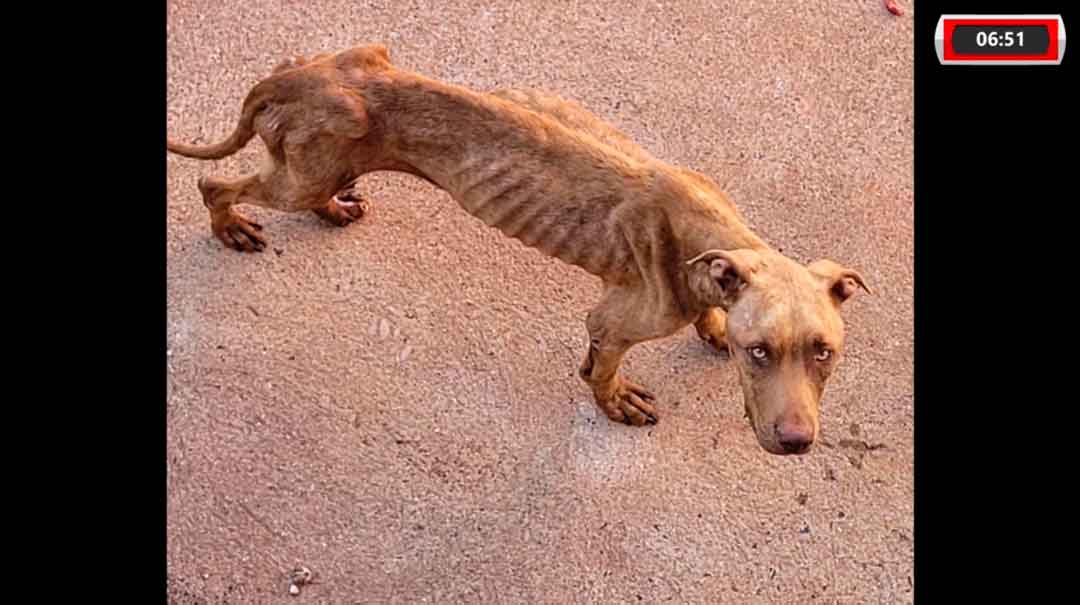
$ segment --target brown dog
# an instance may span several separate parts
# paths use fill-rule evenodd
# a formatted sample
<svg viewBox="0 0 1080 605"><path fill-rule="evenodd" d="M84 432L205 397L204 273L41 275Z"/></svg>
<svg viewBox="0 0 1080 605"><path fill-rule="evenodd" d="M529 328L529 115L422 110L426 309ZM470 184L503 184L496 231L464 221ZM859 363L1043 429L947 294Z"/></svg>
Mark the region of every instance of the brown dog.
<svg viewBox="0 0 1080 605"><path fill-rule="evenodd" d="M270 155L262 173L235 180L204 178L198 181L215 235L230 247L250 251L263 249L262 228L237 213L232 206L247 203L286 211L311 210L336 224L347 224L363 213L363 203L345 201L339 192L361 175L384 169L417 175L448 192L468 212L511 237L602 278L605 292L586 320L591 345L579 372L610 419L639 426L657 421L653 395L617 373L621 360L633 344L669 335L693 322L700 336L736 359L747 411L760 445L773 454L806 453L819 431L818 411L824 385L842 353L844 331L838 308L860 287L869 290L856 272L824 259L803 267L772 249L745 226L734 206L706 176L657 161L618 130L576 105L540 92L508 90L482 94L394 68L385 47L370 44L339 53L283 62L248 94L237 129L225 142L203 148L169 141L168 150L190 157L216 159L235 153L258 133Z"/></svg>

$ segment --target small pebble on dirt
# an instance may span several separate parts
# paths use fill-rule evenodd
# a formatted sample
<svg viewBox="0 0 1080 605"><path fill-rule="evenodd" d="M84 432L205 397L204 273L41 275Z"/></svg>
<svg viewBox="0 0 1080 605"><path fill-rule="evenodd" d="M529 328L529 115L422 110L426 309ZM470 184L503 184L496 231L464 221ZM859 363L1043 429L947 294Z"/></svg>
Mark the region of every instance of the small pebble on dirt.
<svg viewBox="0 0 1080 605"><path fill-rule="evenodd" d="M307 567L300 567L293 570L290 575L289 593L294 596L300 595L300 586L308 584L312 581L313 574Z"/></svg>
<svg viewBox="0 0 1080 605"><path fill-rule="evenodd" d="M300 567L293 570L290 576L290 579L293 584L300 586L310 583L313 576L312 572L307 567Z"/></svg>
<svg viewBox="0 0 1080 605"><path fill-rule="evenodd" d="M801 493L797 495L796 499L799 505L804 505L807 503L808 499L808 495L804 493Z"/></svg>

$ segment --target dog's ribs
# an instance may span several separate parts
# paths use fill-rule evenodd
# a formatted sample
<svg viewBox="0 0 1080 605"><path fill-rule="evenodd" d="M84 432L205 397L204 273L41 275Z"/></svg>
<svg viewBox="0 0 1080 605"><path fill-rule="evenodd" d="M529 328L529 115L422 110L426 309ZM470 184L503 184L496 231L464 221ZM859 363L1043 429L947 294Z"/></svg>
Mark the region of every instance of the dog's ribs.
<svg viewBox="0 0 1080 605"><path fill-rule="evenodd" d="M495 101L461 93L430 96L443 106L443 111L470 124L469 137L433 141L414 123L399 126L398 135L410 161L448 193L471 215L532 248L603 277L613 270L622 271L634 258L624 239L618 236L617 210L639 193L648 181L648 168L626 156L600 154L574 139L578 135L552 119L541 118L528 122ZM395 91L397 104L401 95L422 94L423 85ZM559 154L545 152L558 139ZM624 197L612 196L613 191L627 192ZM497 119L488 119L488 115L505 113ZM421 153L408 153L414 149L422 149Z"/></svg>

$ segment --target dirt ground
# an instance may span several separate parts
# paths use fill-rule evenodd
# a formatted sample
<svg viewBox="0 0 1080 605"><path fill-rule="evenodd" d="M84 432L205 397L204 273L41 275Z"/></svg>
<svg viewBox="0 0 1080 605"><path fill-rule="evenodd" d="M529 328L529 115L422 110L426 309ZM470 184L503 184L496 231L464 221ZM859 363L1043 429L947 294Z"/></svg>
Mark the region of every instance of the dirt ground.
<svg viewBox="0 0 1080 605"><path fill-rule="evenodd" d="M659 158L707 173L728 190L756 232L801 262L828 257L860 270L875 291L845 304L847 355L825 391L821 443L806 457L773 457L759 447L744 416L734 368L700 342L692 328L632 350L624 369L660 396L661 423L642 429L608 423L575 373L585 351L584 316L599 294L599 280L488 229L429 184L403 175L371 174L362 183L375 208L362 222L343 229L324 225L315 215L242 209L266 228L271 247L257 256L228 251L212 238L195 183L200 174L238 175L258 169L260 141L221 163L168 156L168 590L172 603L903 603L913 600L913 4L898 18L875 0L800 3L757 0L682 2L435 2L431 0L173 2L168 7L168 131L179 139L206 143L231 133L248 88L286 56L339 50L359 43L384 42L397 65L470 87L532 86L557 91L620 126ZM311 568L315 582L290 597L287 575L297 565Z"/></svg>

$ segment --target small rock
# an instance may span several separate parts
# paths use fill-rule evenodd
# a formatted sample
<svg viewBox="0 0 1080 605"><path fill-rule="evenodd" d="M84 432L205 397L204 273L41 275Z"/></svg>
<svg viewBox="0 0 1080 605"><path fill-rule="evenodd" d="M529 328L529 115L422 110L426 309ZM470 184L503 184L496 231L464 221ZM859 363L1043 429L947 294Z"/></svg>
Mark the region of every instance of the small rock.
<svg viewBox="0 0 1080 605"><path fill-rule="evenodd" d="M291 574L291 582L295 585L302 585L310 583L313 575L309 568L304 567L300 567L293 570Z"/></svg>
<svg viewBox="0 0 1080 605"><path fill-rule="evenodd" d="M398 356L399 363L406 361L410 356L413 349L411 345L406 345L401 351Z"/></svg>
<svg viewBox="0 0 1080 605"><path fill-rule="evenodd" d="M808 495L804 493L801 493L797 495L796 500L800 505L806 505L806 504L808 500Z"/></svg>
<svg viewBox="0 0 1080 605"><path fill-rule="evenodd" d="M390 333L390 324L385 318L381 318L379 322L379 339L385 339Z"/></svg>
<svg viewBox="0 0 1080 605"><path fill-rule="evenodd" d="M289 589L289 593L294 596L299 595L300 593L300 588L295 584L290 584Z"/></svg>
<svg viewBox="0 0 1080 605"><path fill-rule="evenodd" d="M283 254L284 250L281 248L274 247L274 252L279 256L281 256Z"/></svg>

